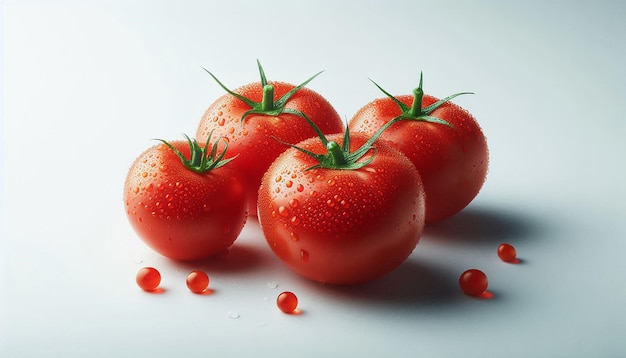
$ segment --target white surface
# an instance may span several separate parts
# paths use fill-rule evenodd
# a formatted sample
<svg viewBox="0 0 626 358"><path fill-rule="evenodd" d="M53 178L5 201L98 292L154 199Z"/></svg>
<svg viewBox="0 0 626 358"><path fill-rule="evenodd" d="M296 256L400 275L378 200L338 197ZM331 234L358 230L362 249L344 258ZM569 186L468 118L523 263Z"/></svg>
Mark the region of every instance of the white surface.
<svg viewBox="0 0 626 358"><path fill-rule="evenodd" d="M625 357L623 334L626 330L626 214L625 165L626 27L624 2L499 1L361 1L281 2L201 1L4 1L3 38L2 198L0 256L0 357L164 357L229 356L498 357ZM491 153L490 176L481 194L463 213L429 229L409 261L385 278L369 285L351 288L324 287L301 279L273 258L254 222L248 224L229 257L195 266L168 261L144 247L127 223L121 199L124 175L132 160L157 137L176 139L182 132L193 134L204 109L223 92L201 68L210 69L231 88L257 80L256 58L262 61L269 79L298 83L321 69L326 71L308 86L324 95L346 119L365 103L380 95L368 76L394 94L408 93L417 83L419 71L424 71L425 92L441 97L459 91L475 91L455 101L475 114L487 135ZM474 266L488 273L493 300L464 297L456 283L461 272ZM163 274L163 294L145 294L133 283L136 270L151 264ZM214 293L206 296L192 295L183 284L188 270L206 268ZM291 317L278 311L273 300L284 289L297 293L303 314ZM494 252L501 241L514 244L523 263L514 266L500 262Z"/></svg>

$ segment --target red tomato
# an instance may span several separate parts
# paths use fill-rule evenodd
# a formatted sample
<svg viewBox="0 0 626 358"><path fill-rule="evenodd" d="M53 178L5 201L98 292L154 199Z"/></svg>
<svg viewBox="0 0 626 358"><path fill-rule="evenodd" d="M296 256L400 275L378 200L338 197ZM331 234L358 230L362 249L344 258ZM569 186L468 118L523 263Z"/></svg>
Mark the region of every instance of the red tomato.
<svg viewBox="0 0 626 358"><path fill-rule="evenodd" d="M251 215L256 215L257 195L262 176L277 156L285 150L285 146L274 139L274 137L290 143L296 143L315 135L313 129L297 113L305 113L325 134L341 132L343 128L342 119L328 101L319 94L309 89L282 82L267 82L262 69L259 65L262 81L248 84L224 95L211 104L203 115L197 129L196 138L199 142L203 142L213 130L216 135L229 139L229 154L240 156L231 164L244 180ZM246 97L246 102L231 93ZM290 90L298 89L291 95Z"/></svg>
<svg viewBox="0 0 626 358"><path fill-rule="evenodd" d="M375 149L371 149L356 163L365 166L349 169L309 168L317 165L321 162L295 148L289 148L279 156L264 175L259 192L259 221L266 239L274 253L290 268L304 277L324 283L343 284L355 284L370 281L383 276L397 267L409 256L418 243L424 224L424 195L419 176L411 162L400 152L386 142L378 141ZM321 155L331 151L316 137L296 144L301 149ZM352 136L349 146L353 152L369 139L362 134ZM329 143L342 143L342 134L328 135Z"/></svg>
<svg viewBox="0 0 626 358"><path fill-rule="evenodd" d="M422 93L421 84L413 95L404 95L393 98L389 97L377 99L367 104L359 110L350 121L349 127L351 131L360 131L371 134L391 120L400 116L404 117L385 130L380 137L392 142L413 162L420 174L426 195L426 223L443 220L462 210L474 199L481 189L486 178L488 167L488 149L485 137L479 125L470 113L457 105L447 101L434 109L428 107L440 101L436 98ZM446 121L450 126L436 122L437 119ZM398 100L404 107L399 105Z"/></svg>
<svg viewBox="0 0 626 358"><path fill-rule="evenodd" d="M125 182L124 199L127 215L131 225L143 241L154 250L167 257L179 260L190 260L206 258L227 249L239 235L246 221L247 207L244 188L230 164L216 167L199 172L189 169L174 150L165 144L158 144L148 149L137 158L130 168ZM208 158L194 140L170 142L170 145L185 158L192 157L196 164L201 164L201 158Z"/></svg>

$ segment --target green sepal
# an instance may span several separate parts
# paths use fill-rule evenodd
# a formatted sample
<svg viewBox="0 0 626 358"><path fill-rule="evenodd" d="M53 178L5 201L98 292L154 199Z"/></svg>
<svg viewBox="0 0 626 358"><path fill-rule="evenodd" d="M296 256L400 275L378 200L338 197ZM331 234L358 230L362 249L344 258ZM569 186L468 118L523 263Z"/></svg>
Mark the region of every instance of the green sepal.
<svg viewBox="0 0 626 358"><path fill-rule="evenodd" d="M186 168L197 173L204 173L223 166L237 157L238 156L224 159L228 148L228 141L224 138L222 138L224 142L224 149L218 155L218 143L216 140L209 153L209 144L213 132L212 130L208 137L206 144L202 148L196 140L191 138L185 134L183 134L187 141L190 149L190 158L186 158L178 149L168 142L162 139L156 139L164 144L176 154Z"/></svg>
<svg viewBox="0 0 626 358"><path fill-rule="evenodd" d="M282 141L274 136L274 139L281 143L289 146L317 160L319 163L304 170L309 170L319 168L346 170L355 170L366 166L374 160L377 150L373 145L374 142L391 123L388 123L380 129L365 143L354 152L350 152L350 134L347 124L346 126L341 147L334 141L329 141L323 133L311 119L303 113L300 115L306 120L314 130L327 151L325 154L317 154L293 144ZM359 161L369 150L374 150L374 154L365 161Z"/></svg>
<svg viewBox="0 0 626 358"><path fill-rule="evenodd" d="M316 77L324 71L321 71L312 76L299 85L293 88L274 102L274 90L272 85L268 83L265 73L261 65L259 60L257 60L258 68L261 80L261 84L263 91L263 96L261 102L256 102L227 88L218 78L205 68L204 69L225 91L239 99L252 108L242 115L241 121L243 122L248 115L256 114L272 116L277 116L283 113L289 113L301 116L300 112L286 109L285 106L291 97L298 91L305 86Z"/></svg>
<svg viewBox="0 0 626 358"><path fill-rule="evenodd" d="M446 97L426 107L422 108L423 90L423 74L420 72L419 86L413 90L414 97L412 105L410 107L388 92L375 82L370 79L372 83L388 97L397 104L401 111L401 115L393 119L392 121L399 120L408 120L421 121L440 124L454 128L450 123L440 118L435 117L431 115L434 111L457 96L468 94L473 94L473 92L461 92Z"/></svg>

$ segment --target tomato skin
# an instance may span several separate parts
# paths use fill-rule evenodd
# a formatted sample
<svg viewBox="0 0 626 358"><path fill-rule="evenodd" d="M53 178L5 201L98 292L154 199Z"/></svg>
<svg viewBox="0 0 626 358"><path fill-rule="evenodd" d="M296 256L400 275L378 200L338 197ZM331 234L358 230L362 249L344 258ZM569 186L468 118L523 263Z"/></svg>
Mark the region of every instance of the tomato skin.
<svg viewBox="0 0 626 358"><path fill-rule="evenodd" d="M456 104L447 102L429 115L445 120L455 128L440 124L421 121L403 120L392 125L382 134L381 138L391 141L411 160L420 173L426 194L426 223L443 220L462 210L474 199L481 189L486 178L489 160L487 143L481 128L471 114ZM389 98L381 98L368 103L359 110L348 123L351 132L361 131L371 135L380 127L402 113L398 105ZM395 97L409 107L412 103L414 98L413 94ZM434 97L424 94L422 107L426 107L439 100Z"/></svg>
<svg viewBox="0 0 626 358"><path fill-rule="evenodd" d="M227 165L200 174L187 169L173 151L164 144L158 144L144 151L132 164L127 175L124 187L124 201L129 222L141 239L150 247L164 256L178 260L194 260L209 257L225 250L233 243L243 228L247 215L247 206L244 189L234 170ZM169 142L187 158L190 154L189 143L182 141Z"/></svg>
<svg viewBox="0 0 626 358"><path fill-rule="evenodd" d="M355 170L320 169L304 170L316 164L315 160L291 147L278 157L265 174L259 192L259 222L268 243L275 254L292 270L309 279L325 283L340 284L356 284L371 281L384 275L396 268L409 256L418 243L424 224L424 195L419 175L409 160L389 144L379 140L376 144L377 152L375 159L365 167ZM318 138L311 138L296 145L315 153L325 153L325 148ZM369 138L355 133L351 139L351 150L356 149ZM329 140L342 143L342 135L327 135ZM372 156L371 151L362 160Z"/></svg>
<svg viewBox="0 0 626 358"><path fill-rule="evenodd" d="M250 106L234 96L226 93L210 105L201 118L195 137L200 143L205 142L212 130L215 136L227 138L229 143L229 156L240 155L231 164L244 180L251 215L256 215L257 195L262 176L275 158L285 150L285 146L277 141L274 137L289 143L296 143L316 135L310 125L302 118L296 115L285 113L275 116L253 114L246 117L242 124L242 115L249 110ZM329 102L316 92L303 86L288 101L284 108L298 110L306 114L325 134L342 132L343 128L342 119ZM256 102L261 102L263 95L261 83L256 81L232 91ZM274 88L274 100L278 99L296 86L288 83L268 81Z"/></svg>

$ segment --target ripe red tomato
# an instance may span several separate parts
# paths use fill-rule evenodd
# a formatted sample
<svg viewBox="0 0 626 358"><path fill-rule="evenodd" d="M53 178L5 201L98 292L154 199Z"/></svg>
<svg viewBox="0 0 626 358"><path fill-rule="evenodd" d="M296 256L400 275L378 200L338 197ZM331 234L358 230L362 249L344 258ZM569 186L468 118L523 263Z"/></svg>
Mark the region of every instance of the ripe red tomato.
<svg viewBox="0 0 626 358"><path fill-rule="evenodd" d="M266 239L274 253L290 268L301 275L314 281L337 284L355 284L370 281L383 276L397 267L409 256L418 243L424 224L424 194L419 176L413 165L402 153L386 142L378 141L374 150L370 148L354 166L348 165L341 169L322 168L306 169L319 165L320 161L293 147L282 153L270 167L264 176L259 191L259 221ZM344 148L341 134L328 135L328 144L323 143L316 137L296 144L302 149L321 156L337 150L337 142ZM353 152L369 139L363 134L352 135L349 146Z"/></svg>
<svg viewBox="0 0 626 358"><path fill-rule="evenodd" d="M207 153L193 140L175 141L168 144L162 143L147 149L135 160L128 172L124 188L124 199L127 216L131 225L143 241L154 250L167 257L179 260L192 260L206 258L227 249L239 235L246 221L247 207L244 188L230 164L225 165L215 155L216 145L212 153ZM185 158L191 158L192 163L184 164L178 154ZM206 169L216 163L221 163L212 168ZM187 167L199 168L198 172Z"/></svg>
<svg viewBox="0 0 626 358"><path fill-rule="evenodd" d="M426 195L426 223L443 220L462 210L474 199L481 189L486 178L488 167L488 149L485 137L479 125L470 113L457 105L447 101L439 105L437 97L422 94L422 80L413 95L405 95L394 97L385 92L389 97L374 100L359 109L348 125L351 131L360 131L371 134L393 119L402 116L402 120L397 121L384 131L381 138L391 141L413 162L420 174ZM436 122L443 119L448 125Z"/></svg>
<svg viewBox="0 0 626 358"><path fill-rule="evenodd" d="M244 183L248 197L250 214L256 216L257 195L262 176L277 156L285 150L285 146L274 139L274 137L292 143L296 143L315 135L314 131L299 114L304 112L325 134L342 132L343 126L341 118L329 102L318 93L302 86L309 82L313 77L298 86L287 83L266 81L262 68L259 63L259 70L261 74L261 82L251 83L236 89L222 96L210 105L201 118L196 135L198 141L203 143L212 131L218 136L227 138L229 145L229 154L239 156L232 164L233 168L240 173L240 177L244 179Z"/></svg>

